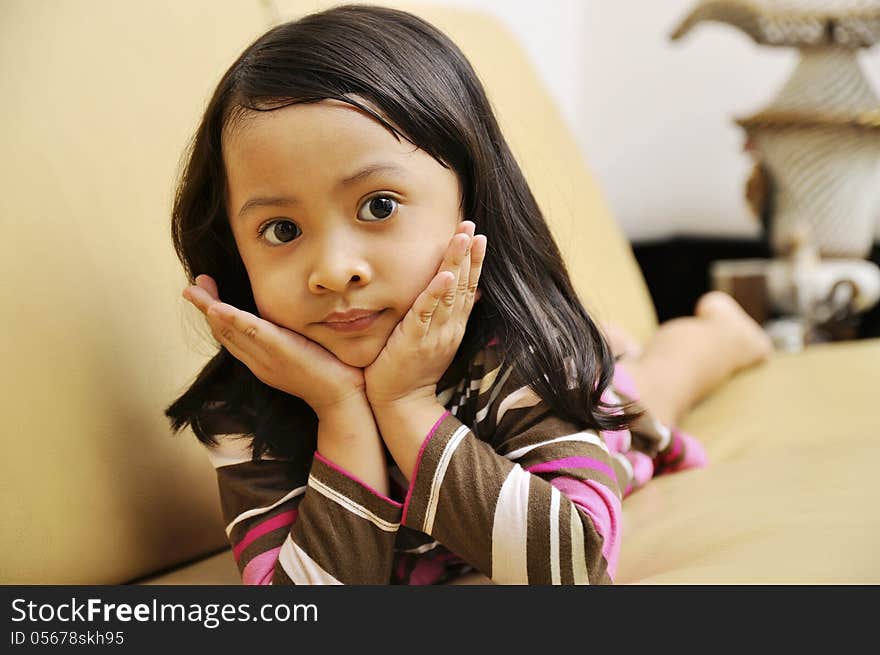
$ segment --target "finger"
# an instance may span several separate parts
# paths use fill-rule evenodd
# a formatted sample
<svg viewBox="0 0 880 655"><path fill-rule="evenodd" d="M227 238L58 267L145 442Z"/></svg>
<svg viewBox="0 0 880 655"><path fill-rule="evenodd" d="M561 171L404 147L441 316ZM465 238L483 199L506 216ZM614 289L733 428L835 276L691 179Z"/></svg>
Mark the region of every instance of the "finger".
<svg viewBox="0 0 880 655"><path fill-rule="evenodd" d="M202 313L206 315L210 307L218 301L214 298L203 288L199 286L190 286L184 289L182 296L199 309Z"/></svg>
<svg viewBox="0 0 880 655"><path fill-rule="evenodd" d="M435 312L441 304L442 298L454 288L454 278L450 271L440 271L435 276L424 291L418 297L404 319L403 331L405 335L411 335L417 339L423 338L429 331Z"/></svg>
<svg viewBox="0 0 880 655"><path fill-rule="evenodd" d="M471 267L473 242L472 226L469 231L469 241L457 272L458 276L456 286L456 295L450 318L454 320L463 320L466 322L467 315L468 291L468 284Z"/></svg>
<svg viewBox="0 0 880 655"><path fill-rule="evenodd" d="M470 238L466 233L456 233L453 237L448 248L446 257L441 268L441 272L451 273L453 277L451 287L445 290L438 305L433 312L432 323L437 325L448 320L453 314L457 295L462 263L466 256Z"/></svg>
<svg viewBox="0 0 880 655"><path fill-rule="evenodd" d="M470 255L466 300L464 311L466 317L469 316L474 304L481 294L481 292L478 288L479 281L486 253L487 245L487 237L484 235L477 235L474 239Z"/></svg>
<svg viewBox="0 0 880 655"><path fill-rule="evenodd" d="M249 353L242 346L240 342L240 336L236 336L236 331L229 320L228 315L212 307L208 312L206 316L213 335L217 342L239 360L250 368L251 359Z"/></svg>
<svg viewBox="0 0 880 655"><path fill-rule="evenodd" d="M277 339L277 335L273 331L273 325L265 320L227 304L218 302L211 306L208 313L209 318L216 317L219 321L222 336L248 355L252 363L263 363L269 354L271 346Z"/></svg>
<svg viewBox="0 0 880 655"><path fill-rule="evenodd" d="M234 356L250 368L264 352L256 348L258 332L250 328L252 323L247 317L257 320L262 320L225 303L221 303L211 295L212 291L216 293L216 286L208 276L198 276L196 280L199 284L188 287L183 291L183 296L199 309L205 316L212 334L216 340Z"/></svg>
<svg viewBox="0 0 880 655"><path fill-rule="evenodd" d="M213 278L205 274L202 274L197 276L194 280L197 286L207 291L210 296L219 301L219 292L216 283Z"/></svg>

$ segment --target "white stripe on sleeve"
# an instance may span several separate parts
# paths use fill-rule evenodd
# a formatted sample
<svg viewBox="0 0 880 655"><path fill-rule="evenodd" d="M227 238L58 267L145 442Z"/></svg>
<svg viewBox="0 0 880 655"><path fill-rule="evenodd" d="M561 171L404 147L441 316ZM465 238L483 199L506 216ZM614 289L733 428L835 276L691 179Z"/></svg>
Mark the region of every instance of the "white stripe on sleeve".
<svg viewBox="0 0 880 655"><path fill-rule="evenodd" d="M512 392L500 402L495 423L500 423L505 413L509 410L522 408L533 407L541 402L541 398L536 394L532 388L528 386L524 386Z"/></svg>
<svg viewBox="0 0 880 655"><path fill-rule="evenodd" d="M495 400L500 393L505 383L512 372L513 368L509 367L503 374L500 380L495 385L491 392L485 407L476 414L476 420L478 423L483 421L492 407Z"/></svg>
<svg viewBox="0 0 880 655"><path fill-rule="evenodd" d="M541 442L524 446L504 455L507 459L516 460L531 451L537 448L554 443L568 441L578 441L595 445L608 453L608 447L595 431L585 431L569 435L557 437Z"/></svg>
<svg viewBox="0 0 880 655"><path fill-rule="evenodd" d="M579 513L575 507L574 503L570 503L570 523L572 568L574 579L573 583L576 585L582 585L589 584L587 572L583 526Z"/></svg>
<svg viewBox="0 0 880 655"><path fill-rule="evenodd" d="M286 574L296 585L341 585L342 583L325 570L294 542L289 534L279 553L279 561Z"/></svg>
<svg viewBox="0 0 880 655"><path fill-rule="evenodd" d="M265 513L269 511L292 498L305 493L307 487L304 485L293 490L282 497L282 498L268 506L248 510L240 514L227 525L226 530L227 538L231 535L232 530L235 525L241 521L254 516Z"/></svg>
<svg viewBox="0 0 880 655"><path fill-rule="evenodd" d="M555 585L561 584L560 560L560 539L559 520L560 498L560 491L555 487L551 487L551 497L549 522L550 528L550 555L551 583Z"/></svg>
<svg viewBox="0 0 880 655"><path fill-rule="evenodd" d="M492 533L492 550L491 579L498 584L528 584L527 551L529 489L531 476L522 469L519 465L515 465L508 475L500 491L493 520Z"/></svg>
<svg viewBox="0 0 880 655"><path fill-rule="evenodd" d="M427 534L431 534L435 517L440 491L447 468L454 452L469 430L466 425L462 425L456 431L447 443L441 455L432 480L422 531Z"/></svg>
<svg viewBox="0 0 880 655"><path fill-rule="evenodd" d="M309 486L330 500L335 502L348 511L369 521L381 529L387 532L397 532L400 524L384 520L373 512L344 495L328 486L310 474L308 481Z"/></svg>

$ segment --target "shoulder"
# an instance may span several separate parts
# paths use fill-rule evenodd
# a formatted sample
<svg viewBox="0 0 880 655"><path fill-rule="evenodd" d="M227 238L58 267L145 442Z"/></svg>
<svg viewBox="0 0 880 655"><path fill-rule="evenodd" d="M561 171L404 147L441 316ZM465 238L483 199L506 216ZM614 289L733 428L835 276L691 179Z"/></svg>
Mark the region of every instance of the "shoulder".
<svg viewBox="0 0 880 655"><path fill-rule="evenodd" d="M542 400L524 379L515 363L505 350L503 344L494 337L472 360L468 377L468 390L472 395L472 430L485 441L492 442L502 428L513 418L518 424L524 419L529 422L546 410Z"/></svg>
<svg viewBox="0 0 880 655"><path fill-rule="evenodd" d="M539 394L536 388L535 381L524 367L518 365L519 356L504 351L503 344L496 343L489 346L482 352L483 374L479 381L479 392L475 416L476 424L481 438L496 447L520 434L565 434L585 428L560 415L553 404ZM585 391L576 383L571 360L567 359L565 363L567 386L560 394L581 396ZM477 380L472 384L477 387Z"/></svg>

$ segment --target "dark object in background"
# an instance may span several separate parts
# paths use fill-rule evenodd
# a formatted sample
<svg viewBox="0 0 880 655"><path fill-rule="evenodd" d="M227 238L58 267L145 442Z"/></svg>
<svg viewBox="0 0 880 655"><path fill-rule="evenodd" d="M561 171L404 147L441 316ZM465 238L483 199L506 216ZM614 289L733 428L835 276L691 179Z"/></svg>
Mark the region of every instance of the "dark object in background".
<svg viewBox="0 0 880 655"><path fill-rule="evenodd" d="M692 315L697 300L704 293L711 290L710 271L711 262L724 259L771 258L772 253L766 241L755 239L725 239L702 237L675 237L664 240L639 242L633 244L634 253L650 292L660 322L676 317ZM834 339L880 337L880 303L862 316L857 326L851 325L834 335ZM880 265L880 242L875 242L870 256L866 258Z"/></svg>

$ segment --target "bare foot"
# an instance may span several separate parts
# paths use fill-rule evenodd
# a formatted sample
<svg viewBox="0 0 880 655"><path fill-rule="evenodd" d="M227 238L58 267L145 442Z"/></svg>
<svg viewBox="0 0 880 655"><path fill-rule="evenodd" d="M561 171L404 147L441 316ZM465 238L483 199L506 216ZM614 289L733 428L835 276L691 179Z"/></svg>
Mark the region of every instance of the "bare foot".
<svg viewBox="0 0 880 655"><path fill-rule="evenodd" d="M733 297L723 291L711 291L700 297L696 305L694 314L699 318L715 322L729 332L731 352L736 363L736 370L762 362L772 354L774 348L772 339L763 329L739 304Z"/></svg>
<svg viewBox="0 0 880 655"><path fill-rule="evenodd" d="M642 351L642 346L632 335L623 328L615 323L603 322L600 327L615 357L622 355L628 358L637 359L640 355Z"/></svg>

